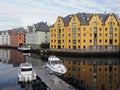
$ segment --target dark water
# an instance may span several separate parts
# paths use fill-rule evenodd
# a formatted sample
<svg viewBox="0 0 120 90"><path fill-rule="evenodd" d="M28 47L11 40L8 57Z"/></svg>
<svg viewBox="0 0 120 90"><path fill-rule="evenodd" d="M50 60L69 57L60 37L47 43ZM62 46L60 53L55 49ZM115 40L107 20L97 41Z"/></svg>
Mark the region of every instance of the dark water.
<svg viewBox="0 0 120 90"><path fill-rule="evenodd" d="M63 64L66 66L67 70L67 73L60 78L63 78L65 80L66 78L71 77L76 80L84 82L85 85L90 87L94 90L120 90L120 89L118 89L120 85L120 62L119 58L101 58L103 59L97 58L77 58L59 57L63 60ZM24 54L14 50L2 49L0 49L0 90L32 90L31 86L27 86L24 88L22 88L18 85L17 80L17 71L20 64L20 63L27 62L32 63L33 66L42 66L44 65L46 61L41 60L39 55L33 54L32 53L27 55ZM76 87L79 84L75 84ZM80 90L82 90L81 88Z"/></svg>

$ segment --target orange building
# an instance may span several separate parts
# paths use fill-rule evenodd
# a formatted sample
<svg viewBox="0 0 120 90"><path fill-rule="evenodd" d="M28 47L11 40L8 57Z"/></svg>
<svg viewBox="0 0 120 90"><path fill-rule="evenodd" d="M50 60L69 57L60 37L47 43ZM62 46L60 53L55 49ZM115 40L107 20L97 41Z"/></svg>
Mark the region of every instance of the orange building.
<svg viewBox="0 0 120 90"><path fill-rule="evenodd" d="M11 31L10 38L10 46L21 46L25 45L25 32L26 32L24 28L15 28Z"/></svg>

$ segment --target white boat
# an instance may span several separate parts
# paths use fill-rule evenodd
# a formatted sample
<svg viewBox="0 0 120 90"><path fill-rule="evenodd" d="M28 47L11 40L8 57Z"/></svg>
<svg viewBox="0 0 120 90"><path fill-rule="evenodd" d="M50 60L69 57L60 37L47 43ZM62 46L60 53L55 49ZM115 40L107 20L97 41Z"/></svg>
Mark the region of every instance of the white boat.
<svg viewBox="0 0 120 90"><path fill-rule="evenodd" d="M23 83L32 82L34 80L36 80L36 76L37 76L32 66L32 64L28 63L21 63L19 68L18 71L18 83L20 83L25 82Z"/></svg>
<svg viewBox="0 0 120 90"><path fill-rule="evenodd" d="M47 67L49 69L51 73L56 73L54 74L60 75L65 74L67 70L65 66L63 65L61 60L55 56L51 56L48 58L48 62L44 65L46 69Z"/></svg>
<svg viewBox="0 0 120 90"><path fill-rule="evenodd" d="M21 46L23 47L18 47L18 50L22 52L27 52L27 53L31 51L31 48L29 47L25 47Z"/></svg>

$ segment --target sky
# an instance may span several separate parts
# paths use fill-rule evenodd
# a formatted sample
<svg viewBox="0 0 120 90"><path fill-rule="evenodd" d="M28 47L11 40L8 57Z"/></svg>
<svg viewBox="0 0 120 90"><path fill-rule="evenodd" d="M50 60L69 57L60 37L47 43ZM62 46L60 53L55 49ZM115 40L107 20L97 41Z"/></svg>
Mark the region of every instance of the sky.
<svg viewBox="0 0 120 90"><path fill-rule="evenodd" d="M86 13L113 13L120 14L120 0L0 0L0 31L9 30L15 28L22 27L27 28L25 27L30 26L37 23L42 22L40 21L46 22L49 26L55 23L56 20L58 16L60 16L64 17L68 15L68 14L83 13L83 12Z"/></svg>

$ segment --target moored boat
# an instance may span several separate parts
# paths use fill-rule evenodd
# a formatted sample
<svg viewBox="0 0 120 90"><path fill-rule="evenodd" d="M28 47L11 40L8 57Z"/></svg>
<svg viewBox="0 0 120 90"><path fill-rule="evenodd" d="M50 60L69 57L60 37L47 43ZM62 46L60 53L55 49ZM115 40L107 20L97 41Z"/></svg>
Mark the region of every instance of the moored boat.
<svg viewBox="0 0 120 90"><path fill-rule="evenodd" d="M54 74L60 75L65 74L67 71L66 67L65 67L60 59L55 56L50 56L48 59L47 63L44 65L46 69L47 67L49 69L51 73L56 73Z"/></svg>
<svg viewBox="0 0 120 90"><path fill-rule="evenodd" d="M23 83L23 82L27 83L28 82L33 82L31 81L36 80L36 76L37 76L32 66L32 64L28 63L21 63L19 68L18 71L18 83Z"/></svg>

